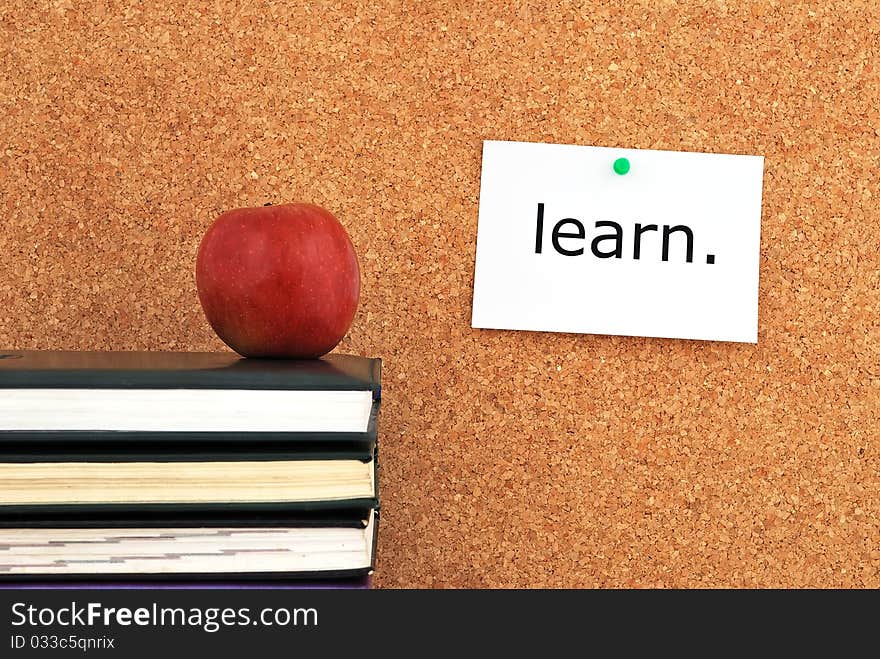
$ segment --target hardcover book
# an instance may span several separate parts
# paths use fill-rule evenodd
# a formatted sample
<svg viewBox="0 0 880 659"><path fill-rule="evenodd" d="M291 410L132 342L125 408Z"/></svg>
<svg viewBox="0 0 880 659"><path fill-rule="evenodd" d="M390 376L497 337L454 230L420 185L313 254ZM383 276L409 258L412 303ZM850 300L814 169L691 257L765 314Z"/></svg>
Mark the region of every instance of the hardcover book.
<svg viewBox="0 0 880 659"><path fill-rule="evenodd" d="M334 453L301 455L294 452L256 452L250 451L206 454L172 452L164 453L123 452L105 454L87 453L0 453L0 515L23 515L49 508L57 512L104 509L121 513L131 509L151 510L196 508L232 510L267 509L297 510L345 506L364 510L378 506L376 462L372 455Z"/></svg>
<svg viewBox="0 0 880 659"><path fill-rule="evenodd" d="M244 359L233 353L0 351L0 442L122 442L126 441L236 443L245 435L251 441L268 443L291 442L370 446L375 445L381 374L381 359L331 354L319 360L274 360Z"/></svg>
<svg viewBox="0 0 880 659"><path fill-rule="evenodd" d="M332 516L242 515L184 515L168 517L140 514L125 518L37 516L29 520L0 519L0 580L25 582L62 580L113 581L130 582L140 580L191 581L195 579L212 581L356 577L368 575L374 566L378 511L371 511L363 520L343 510Z"/></svg>

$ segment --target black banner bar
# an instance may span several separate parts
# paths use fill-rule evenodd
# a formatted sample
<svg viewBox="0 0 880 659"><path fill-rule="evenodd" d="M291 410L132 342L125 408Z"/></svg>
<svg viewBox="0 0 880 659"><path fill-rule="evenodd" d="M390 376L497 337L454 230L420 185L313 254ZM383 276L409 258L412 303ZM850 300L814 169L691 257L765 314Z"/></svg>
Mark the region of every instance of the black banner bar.
<svg viewBox="0 0 880 659"><path fill-rule="evenodd" d="M0 589L0 607L3 635L0 639L0 657L38 656L197 657L290 657L315 652L334 657L350 651L361 659L394 650L412 657L435 651L472 654L478 646L492 648L494 657L501 651L555 653L573 649L615 655L641 651L700 649L710 656L719 650L790 652L801 643L816 651L826 646L836 656L864 640L876 651L876 612L880 596L877 591L609 591L397 590L145 589Z"/></svg>

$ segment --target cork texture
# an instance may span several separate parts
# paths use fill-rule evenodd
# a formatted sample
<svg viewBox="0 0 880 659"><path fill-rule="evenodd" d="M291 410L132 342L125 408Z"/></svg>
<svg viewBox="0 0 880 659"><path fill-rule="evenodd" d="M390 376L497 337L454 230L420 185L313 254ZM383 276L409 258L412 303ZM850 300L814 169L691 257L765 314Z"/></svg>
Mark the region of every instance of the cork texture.
<svg viewBox="0 0 880 659"><path fill-rule="evenodd" d="M270 202L310 201L335 213L350 232L362 269L362 298L352 329L336 350L385 360L380 483L383 504L375 585L389 587L880 587L880 177L879 5L875 2L492 2L90 2L4 0L0 9L0 304L0 345L19 349L224 350L202 315L195 288L194 261L201 236L220 211ZM483 138L765 155L758 345L470 329L481 148Z"/></svg>

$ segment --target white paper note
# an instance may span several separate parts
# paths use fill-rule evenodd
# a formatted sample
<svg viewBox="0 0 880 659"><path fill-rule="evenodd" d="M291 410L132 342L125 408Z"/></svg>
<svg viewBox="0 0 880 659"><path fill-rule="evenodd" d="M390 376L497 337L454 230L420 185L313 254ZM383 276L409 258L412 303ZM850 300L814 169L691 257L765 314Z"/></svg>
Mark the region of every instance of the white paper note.
<svg viewBox="0 0 880 659"><path fill-rule="evenodd" d="M750 342L757 342L760 229L763 164L762 156L715 154L496 141L484 141L472 319L472 327ZM629 170L623 175L614 170L617 159L628 160Z"/></svg>

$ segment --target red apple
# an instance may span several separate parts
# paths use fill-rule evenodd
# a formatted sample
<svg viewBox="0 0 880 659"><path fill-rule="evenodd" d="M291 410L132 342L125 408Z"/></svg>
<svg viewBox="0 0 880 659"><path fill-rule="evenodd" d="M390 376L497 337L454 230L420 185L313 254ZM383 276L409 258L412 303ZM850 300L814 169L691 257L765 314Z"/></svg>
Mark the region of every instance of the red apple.
<svg viewBox="0 0 880 659"><path fill-rule="evenodd" d="M292 203L231 210L218 216L202 239L197 256L196 281L199 297L207 319L219 337L233 350L246 357L279 358L316 358L331 351L348 331L357 308L360 289L360 276L356 252L342 224L327 210L312 204Z"/></svg>

